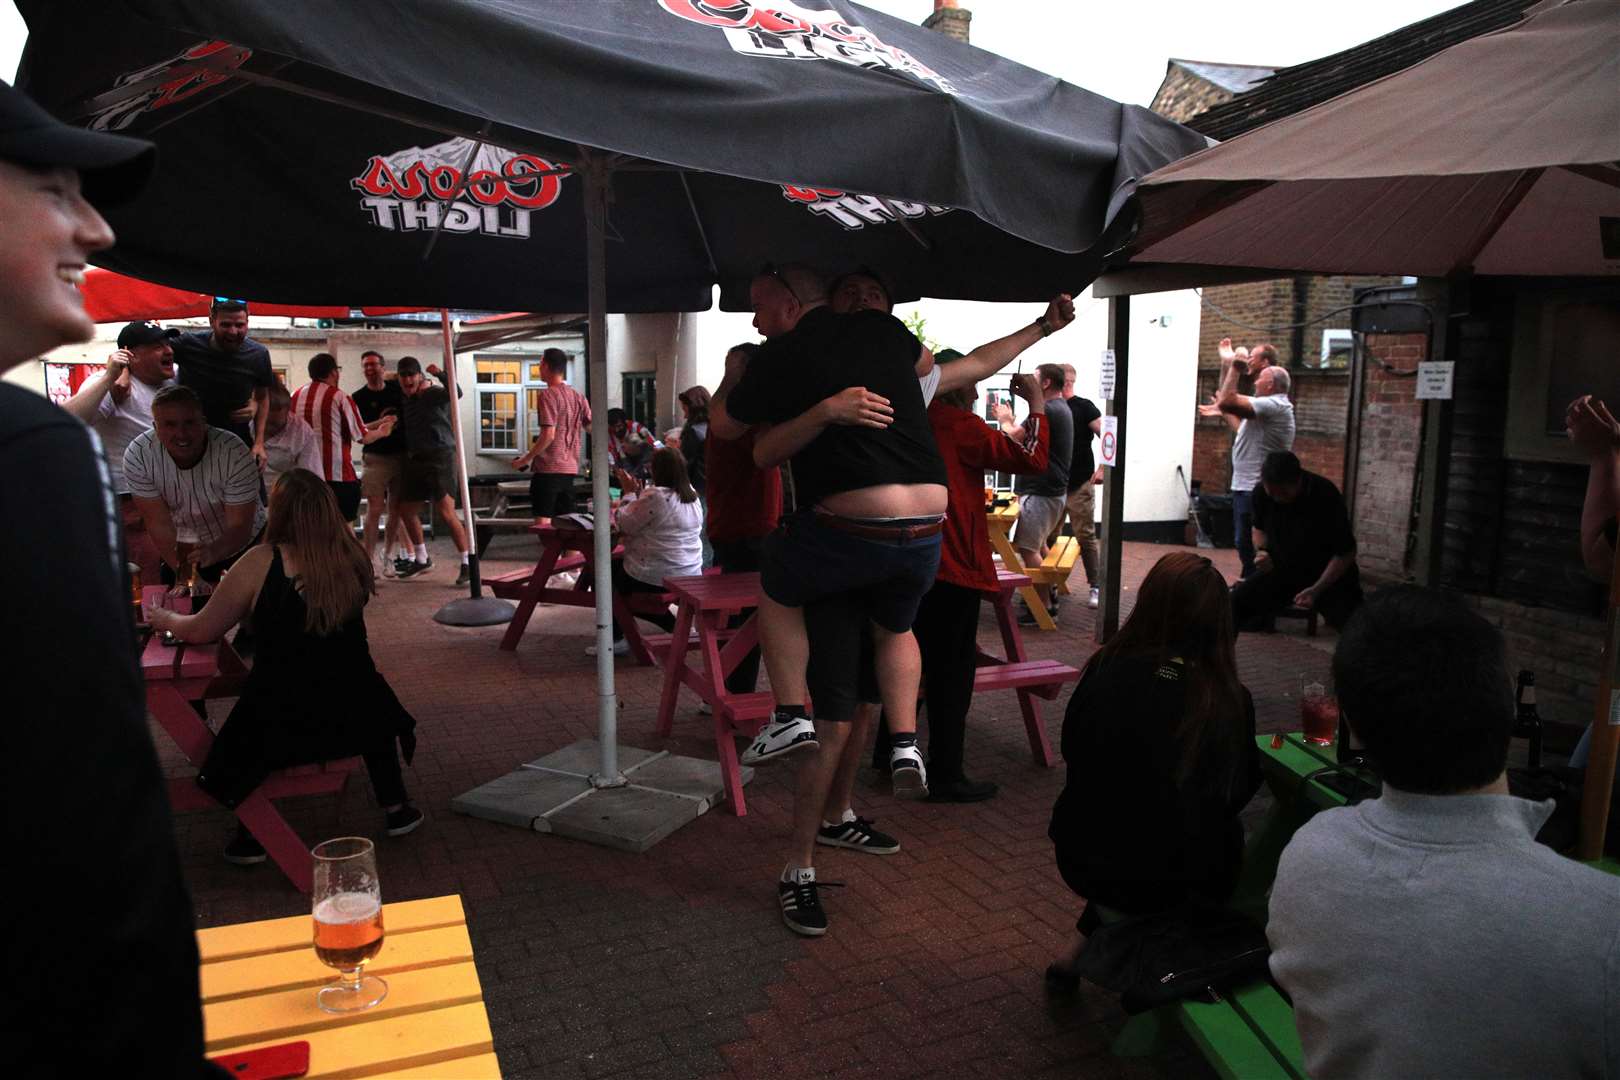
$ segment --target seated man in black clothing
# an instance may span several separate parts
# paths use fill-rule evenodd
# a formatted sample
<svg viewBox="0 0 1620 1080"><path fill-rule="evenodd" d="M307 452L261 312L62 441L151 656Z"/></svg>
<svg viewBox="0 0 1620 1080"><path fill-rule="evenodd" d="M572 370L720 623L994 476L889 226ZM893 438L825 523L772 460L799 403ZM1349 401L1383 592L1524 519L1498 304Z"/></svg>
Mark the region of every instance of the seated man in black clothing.
<svg viewBox="0 0 1620 1080"><path fill-rule="evenodd" d="M1232 591L1233 614L1238 631L1265 629L1275 615L1291 606L1317 611L1335 628L1341 627L1362 601L1358 568L1355 561L1356 546L1341 493L1330 480L1304 470L1296 456L1286 450L1269 453L1262 466L1261 487L1254 492L1253 530L1257 573L1239 583Z"/></svg>

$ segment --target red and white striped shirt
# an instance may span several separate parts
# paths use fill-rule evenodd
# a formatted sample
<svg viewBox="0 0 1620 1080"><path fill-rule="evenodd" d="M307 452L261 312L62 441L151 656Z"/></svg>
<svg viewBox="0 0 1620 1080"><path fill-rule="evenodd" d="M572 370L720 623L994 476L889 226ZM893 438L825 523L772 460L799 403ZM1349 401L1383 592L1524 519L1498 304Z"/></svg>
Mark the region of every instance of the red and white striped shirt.
<svg viewBox="0 0 1620 1080"><path fill-rule="evenodd" d="M329 482L357 482L358 478L352 462L351 446L353 441L363 435L366 429L356 406L349 395L326 383L310 382L292 393L291 410L294 415L304 420L316 433L324 478Z"/></svg>

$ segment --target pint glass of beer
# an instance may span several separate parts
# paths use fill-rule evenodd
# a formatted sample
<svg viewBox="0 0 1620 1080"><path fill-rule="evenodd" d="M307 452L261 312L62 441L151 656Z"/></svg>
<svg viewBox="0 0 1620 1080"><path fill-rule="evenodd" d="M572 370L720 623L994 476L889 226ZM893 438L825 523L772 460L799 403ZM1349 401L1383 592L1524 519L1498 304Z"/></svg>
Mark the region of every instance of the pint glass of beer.
<svg viewBox="0 0 1620 1080"><path fill-rule="evenodd" d="M198 567L196 563L195 555L200 539L195 530L186 526L179 526L176 532L176 546L179 565L175 567L175 589L189 591L196 587Z"/></svg>
<svg viewBox="0 0 1620 1080"><path fill-rule="evenodd" d="M323 1010L339 1013L359 1011L374 1006L387 996L387 984L380 977L363 975L363 966L377 955L383 943L384 931L374 847L370 840L355 836L326 841L313 849L314 869L313 905L314 945L319 961L340 971L339 981L320 990L316 1001Z"/></svg>

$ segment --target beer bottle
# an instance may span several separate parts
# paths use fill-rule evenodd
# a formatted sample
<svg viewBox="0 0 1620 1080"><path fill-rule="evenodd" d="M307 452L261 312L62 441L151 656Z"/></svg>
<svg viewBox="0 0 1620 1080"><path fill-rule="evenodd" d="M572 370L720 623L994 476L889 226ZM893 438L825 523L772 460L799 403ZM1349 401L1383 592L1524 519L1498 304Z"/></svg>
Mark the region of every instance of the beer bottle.
<svg viewBox="0 0 1620 1080"><path fill-rule="evenodd" d="M1528 742L1528 764L1530 768L1539 768L1541 763L1542 740L1543 730L1536 703L1535 676L1531 670L1522 670L1517 674L1516 721L1513 735L1517 738L1526 738Z"/></svg>

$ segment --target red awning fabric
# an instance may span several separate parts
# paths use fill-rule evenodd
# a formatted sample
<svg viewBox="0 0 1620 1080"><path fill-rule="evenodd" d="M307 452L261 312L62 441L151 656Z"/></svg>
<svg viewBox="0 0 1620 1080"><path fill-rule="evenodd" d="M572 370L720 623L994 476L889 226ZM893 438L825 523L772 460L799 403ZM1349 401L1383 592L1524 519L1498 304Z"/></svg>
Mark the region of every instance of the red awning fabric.
<svg viewBox="0 0 1620 1080"><path fill-rule="evenodd" d="M103 323L207 317L212 300L210 295L167 287L99 268L90 268L81 289L87 312L94 322ZM248 301L251 313L257 315L306 318L347 318L351 312L348 306L289 305L252 302ZM362 309L364 314L376 316L418 312L431 309L419 307L370 307Z"/></svg>

